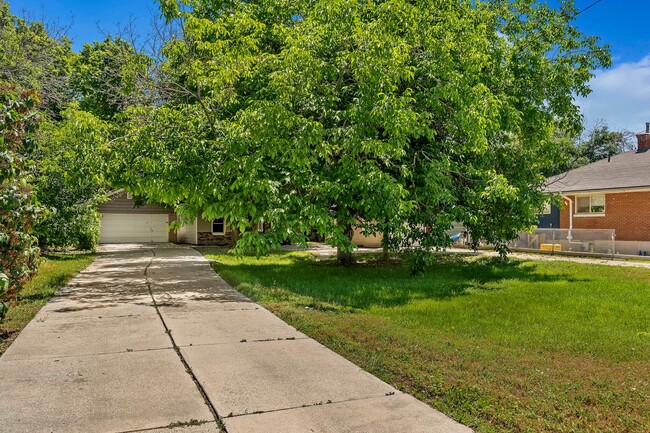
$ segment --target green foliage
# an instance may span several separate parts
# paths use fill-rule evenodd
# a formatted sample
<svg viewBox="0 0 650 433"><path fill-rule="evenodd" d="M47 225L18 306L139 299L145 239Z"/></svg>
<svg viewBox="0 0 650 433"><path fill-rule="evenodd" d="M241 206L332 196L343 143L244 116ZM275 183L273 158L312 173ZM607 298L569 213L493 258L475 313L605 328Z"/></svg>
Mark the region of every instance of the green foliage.
<svg viewBox="0 0 650 433"><path fill-rule="evenodd" d="M543 173L548 177L562 173L587 163L585 159L581 156L579 149L576 143L576 138L558 129L555 129L552 136L548 141L549 145L547 147L548 151L547 156L550 162Z"/></svg>
<svg viewBox="0 0 650 433"><path fill-rule="evenodd" d="M628 131L611 131L604 121L600 121L587 132L581 136L576 136L562 132L558 129L555 130L546 151L550 162L545 171L546 176L557 175L576 168L634 149L634 134Z"/></svg>
<svg viewBox="0 0 650 433"><path fill-rule="evenodd" d="M78 110L73 107L62 112L62 121L44 124L38 135L39 146L37 152L39 163L34 183L34 188L41 204L50 210L49 217L36 225L35 232L42 247L51 248L77 247L83 249L94 249L98 240L100 227L100 216L97 211L97 205L105 201L107 187L104 174L106 145L112 134L112 126L88 112Z"/></svg>
<svg viewBox="0 0 650 433"><path fill-rule="evenodd" d="M0 272L0 317L0 321L3 321L6 315L9 308L9 304L1 300L4 299L4 292L8 289L9 285L9 278L5 274Z"/></svg>
<svg viewBox="0 0 650 433"><path fill-rule="evenodd" d="M0 82L0 271L9 278L8 289L3 291L1 300L9 299L16 295L26 281L36 272L39 252L36 239L32 233L34 224L40 216L41 210L32 192L29 174L30 162L27 158L34 147L32 136L40 120L34 109L39 101L36 91L21 91L15 86Z"/></svg>
<svg viewBox="0 0 650 433"><path fill-rule="evenodd" d="M555 144L551 139L555 124L566 130L579 130L581 118L572 97L590 93L587 84L595 68L609 65L609 52L598 45L596 38L581 35L572 24L577 12L572 2L564 2L558 10L534 1L391 1L361 2L351 0L227 2L177 0L161 2L168 21L182 23L183 35L165 45L166 62L161 66L167 91L164 104L132 111L129 136L119 148L114 171L121 174L119 182L151 200L174 206L188 220L201 212L207 219L225 217L241 234L237 249L266 253L287 239L304 240L303 234L314 228L343 253L353 248L349 227L360 224L367 233L389 231L388 243L394 248L430 251L449 245L447 232L455 220L463 223L474 239L484 239L506 252L505 242L533 224L544 197L541 191ZM251 229L261 218L271 226L263 235Z"/></svg>
<svg viewBox="0 0 650 433"><path fill-rule="evenodd" d="M598 122L577 145L577 152L581 159L582 165L600 160L634 149L633 133L626 131L611 131L606 123Z"/></svg>
<svg viewBox="0 0 650 433"><path fill-rule="evenodd" d="M54 37L48 34L44 24L38 21L28 22L13 15L9 11L9 4L4 0L0 0L0 81L6 81L25 89L35 88L40 92L42 103L48 114L56 116L70 100L71 96L68 85L71 68L75 55L72 49L71 41L65 37Z"/></svg>
<svg viewBox="0 0 650 433"><path fill-rule="evenodd" d="M6 1L0 0L0 78L22 88L35 88L42 98L46 122L39 134L33 136L33 131L26 131L25 143L19 153L23 159L33 161L28 166L18 161L2 164L2 170L14 170L13 175L16 181L3 187L4 206L16 215L14 222L18 227L25 227L19 244L36 246L31 232L33 227L41 245L50 248L69 247L94 248L99 236L100 217L96 209L98 203L105 199L103 152L106 144L115 134L115 130L98 118L112 119L130 102L129 97L136 92L136 78L147 69L148 59L137 54L131 45L119 38L108 38L104 41L85 45L79 56L71 52L71 42L64 37L52 37L41 21L27 22L10 14ZM37 222L33 218L37 211L34 196L50 211L44 220ZM16 169L29 174L35 195L26 185L27 179L17 179ZM30 274L25 270L20 278L24 282ZM15 150L5 160L14 158ZM0 241L7 242L4 232ZM18 126L20 119L13 119Z"/></svg>
<svg viewBox="0 0 650 433"><path fill-rule="evenodd" d="M83 48L75 60L71 77L71 89L77 97L79 104L79 109L89 112L103 120L111 120L124 111L128 106L136 104L146 91L142 87L148 74L148 67L151 62L150 58L142 54L137 53L133 46L122 38L109 36L104 41L84 44Z"/></svg>

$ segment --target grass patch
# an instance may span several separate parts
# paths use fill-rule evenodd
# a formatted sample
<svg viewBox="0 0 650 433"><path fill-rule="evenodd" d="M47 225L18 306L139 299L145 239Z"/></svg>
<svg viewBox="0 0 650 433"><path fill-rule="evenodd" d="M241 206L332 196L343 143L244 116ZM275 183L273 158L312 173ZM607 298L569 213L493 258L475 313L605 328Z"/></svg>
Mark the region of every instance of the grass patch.
<svg viewBox="0 0 650 433"><path fill-rule="evenodd" d="M399 262L384 264L366 256L363 264L342 268L303 253L274 254L265 258L235 258L217 250L201 249L222 276L235 287L301 330L374 374L480 432L650 432L650 269L613 267L558 261L514 261L504 264L494 259L442 255L423 277L410 278L408 269Z"/></svg>
<svg viewBox="0 0 650 433"><path fill-rule="evenodd" d="M69 281L72 277L92 263L95 257L94 253L53 253L42 255L38 274L26 285L19 295L16 301L12 302L8 313L4 321L0 323L0 355L5 351L11 342L18 334L33 318L40 309L44 305L53 297L58 289Z"/></svg>

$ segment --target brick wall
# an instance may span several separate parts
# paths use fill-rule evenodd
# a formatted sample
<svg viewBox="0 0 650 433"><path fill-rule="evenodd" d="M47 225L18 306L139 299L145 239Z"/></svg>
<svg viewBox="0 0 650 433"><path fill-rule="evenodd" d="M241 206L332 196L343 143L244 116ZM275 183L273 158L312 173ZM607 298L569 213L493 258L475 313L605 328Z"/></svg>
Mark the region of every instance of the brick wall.
<svg viewBox="0 0 650 433"><path fill-rule="evenodd" d="M574 215L573 222L573 229L615 229L617 241L650 241L650 192L631 192L629 193L615 193L605 194L605 216L599 216L587 217ZM569 204L560 212L561 228L569 228ZM573 200L575 213L575 197L567 194Z"/></svg>

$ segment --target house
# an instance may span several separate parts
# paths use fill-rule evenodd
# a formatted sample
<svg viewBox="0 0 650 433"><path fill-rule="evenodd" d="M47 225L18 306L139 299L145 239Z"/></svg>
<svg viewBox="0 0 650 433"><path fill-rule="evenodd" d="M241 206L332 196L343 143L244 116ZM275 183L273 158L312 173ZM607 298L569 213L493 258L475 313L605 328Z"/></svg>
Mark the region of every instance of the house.
<svg viewBox="0 0 650 433"><path fill-rule="evenodd" d="M208 220L199 215L191 224L183 226L176 232L168 229L169 225L178 219L173 209L158 205L137 203L132 194L121 189L109 193L109 201L99 206L98 210L101 215L101 227L99 244L114 243L176 242L197 245L233 246L237 240L237 233L228 226L223 218ZM382 234L366 236L362 234L360 228L355 228L353 242L359 247L381 247ZM257 226L258 231L263 231L267 228L261 220Z"/></svg>
<svg viewBox="0 0 650 433"><path fill-rule="evenodd" d="M548 179L547 192L561 194L566 204L559 212L559 228L568 229L594 229L615 230L616 251L625 254L636 254L640 251L650 251L650 121L646 126L645 131L637 134L638 146L637 150L616 155L561 174Z"/></svg>
<svg viewBox="0 0 650 433"><path fill-rule="evenodd" d="M183 226L178 232L178 242L195 245L208 245L231 246L235 244L237 240L237 233L228 226L223 218L207 220L201 216L197 216L192 224ZM264 227L263 224L258 224L258 230L263 231Z"/></svg>
<svg viewBox="0 0 650 433"><path fill-rule="evenodd" d="M132 194L120 189L109 194L109 201L99 206L98 210L101 215L101 227L99 243L108 243L177 242L198 245L233 245L236 240L235 234L225 222L224 219L206 220L198 216L191 225L184 226L177 232L168 230L169 225L178 219L173 209L158 205L137 203Z"/></svg>
<svg viewBox="0 0 650 433"><path fill-rule="evenodd" d="M101 215L101 227L99 243L152 242L176 242L177 238L175 233L167 230L169 224L176 220L176 215L172 209L150 204L138 206L132 194L120 189L109 194L109 201L100 205L97 209Z"/></svg>

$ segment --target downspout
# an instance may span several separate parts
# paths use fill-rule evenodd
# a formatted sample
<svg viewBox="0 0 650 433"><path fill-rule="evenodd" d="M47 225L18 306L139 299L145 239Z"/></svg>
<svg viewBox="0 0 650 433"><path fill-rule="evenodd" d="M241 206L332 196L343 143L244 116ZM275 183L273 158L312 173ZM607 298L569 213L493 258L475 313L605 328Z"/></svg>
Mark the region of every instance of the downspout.
<svg viewBox="0 0 650 433"><path fill-rule="evenodd" d="M561 194L562 198L569 202L569 213L570 211L569 220L569 229L567 237L567 241L571 242L573 238L572 236L573 222L573 201L568 197L563 194Z"/></svg>

